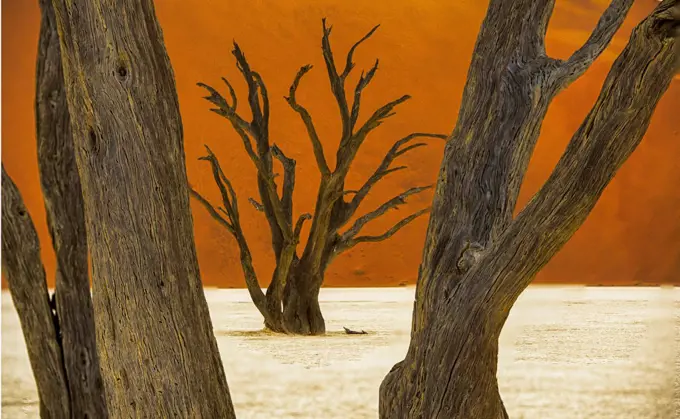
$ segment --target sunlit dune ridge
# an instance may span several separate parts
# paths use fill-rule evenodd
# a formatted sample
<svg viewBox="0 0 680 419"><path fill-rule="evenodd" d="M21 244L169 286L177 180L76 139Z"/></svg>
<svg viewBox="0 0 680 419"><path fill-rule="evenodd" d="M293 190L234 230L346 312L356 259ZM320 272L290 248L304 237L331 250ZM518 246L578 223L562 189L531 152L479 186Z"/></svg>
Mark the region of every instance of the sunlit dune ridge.
<svg viewBox="0 0 680 419"><path fill-rule="evenodd" d="M242 219L263 287L270 277L273 267L269 233L261 215L247 203L247 197L256 196L255 172L238 138L227 122L211 112L195 82L202 81L225 89L219 77L227 76L235 86L246 118L245 89L230 53L233 39L238 41L251 64L264 77L272 102L271 139L298 162L295 213L312 211L319 177L303 124L283 99L300 65L315 65L298 90L298 99L312 114L329 159L333 163L340 133L337 106L332 100L320 50L321 18L326 16L333 28L331 41L338 56L345 54L351 44L377 23L381 28L356 54L357 67L350 81L351 88L361 71L380 58L380 68L371 86L365 92L362 108L367 112L407 92L414 97L366 141L353 167L347 188L354 189L373 172L382 156L395 140L412 131L452 132L475 39L485 12L486 1L392 0L180 1L162 0L155 3L175 73L185 133L185 145L190 183L216 203L219 195L206 164L198 161L205 142L217 153L240 198ZM680 165L680 129L676 118L680 103L680 83L675 82L658 107L644 142L615 178L585 225L538 277L537 281L635 284L669 282L680 284ZM35 61L39 24L38 1L2 0L2 117L3 163L20 188L40 234L48 274L52 282L54 266L38 179L33 105ZM550 108L520 199L520 206L537 190L553 168L570 137L593 104L607 72L637 22L658 3L654 0L638 0L612 45L582 79L560 94ZM328 272L327 285L376 286L415 283L427 222L423 217L383 243L361 245L337 259ZM197 248L205 285L242 286L243 282L237 247L230 235L199 206L193 206ZM559 0L548 33L548 53L565 59L586 40L609 1L601 0ZM369 211L402 189L434 183L444 147L441 141L429 141L430 145L401 157L398 164L410 167L385 179L368 198L362 211ZM412 196L408 203L371 226L366 233L381 232L403 216L430 205L431 195Z"/></svg>

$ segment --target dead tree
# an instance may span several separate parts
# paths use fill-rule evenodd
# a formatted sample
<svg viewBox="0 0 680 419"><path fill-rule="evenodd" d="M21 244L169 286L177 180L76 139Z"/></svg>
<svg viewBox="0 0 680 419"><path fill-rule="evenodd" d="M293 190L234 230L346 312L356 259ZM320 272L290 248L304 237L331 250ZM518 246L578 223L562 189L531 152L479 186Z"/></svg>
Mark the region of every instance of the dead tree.
<svg viewBox="0 0 680 419"><path fill-rule="evenodd" d="M56 291L50 298L46 298L47 288L43 264L40 258L40 244L32 221L18 190L3 168L3 258L11 295L18 312L39 394L41 417L57 418L84 417L106 418L107 414L96 348L94 322L89 280L85 226L81 189L75 159L62 68L59 42L54 11L50 1L40 0L41 24L37 58L35 110L39 167L48 225L57 260ZM52 352L58 347L58 356Z"/></svg>
<svg viewBox="0 0 680 419"><path fill-rule="evenodd" d="M572 139L549 179L521 212L513 218L518 192L548 107L554 96L585 72L594 60L602 53L625 18L634 0L613 0L587 42L565 61L546 56L545 35L554 0L491 1L478 37L457 123L446 149L437 186L416 292L410 346L404 360L395 365L380 387L380 418L508 418L497 385L498 337L515 301L536 275L584 222L608 183L641 141L655 108L679 68L680 0L664 0L633 32L629 42L614 64L592 109Z"/></svg>
<svg viewBox="0 0 680 419"><path fill-rule="evenodd" d="M248 86L248 103L252 116L251 122L245 119L237 112L237 95L227 78L222 79L228 88L230 100L225 99L214 87L198 83L211 94L205 98L216 107L211 110L229 121L241 140L257 171L260 202L249 199L256 209L264 213L271 231L272 244L277 263L265 295L262 290L252 265L252 257L240 225L236 196L215 155L209 150L206 159L211 165L214 178L221 192L223 207L218 209L193 189L191 195L204 205L208 212L235 237L240 249L241 261L251 298L262 315L268 328L280 332L317 335L325 333L325 323L319 306L318 297L326 270L334 257L358 244L386 240L411 221L429 212L429 207L408 216L380 235L361 235L361 230L369 222L404 203L408 197L432 188L428 186L412 188L397 195L377 208L356 219L352 225L341 231L355 216L359 207L374 185L391 173L402 170L407 166L391 167L397 157L427 144L413 140L425 138L446 139L445 134L413 133L395 142L373 174L358 190L345 190L345 181L353 161L365 139L389 117L395 114L395 107L411 98L406 94L374 111L363 124L358 124L362 94L378 71L378 61L366 72L360 75L351 98L345 92L347 79L354 67L353 57L354 51L378 29L377 25L350 48L343 68L338 70L330 43L331 28L323 20L322 51L333 96L338 105L342 128L335 169L329 167L321 141L309 111L295 99L302 77L312 69L311 65L302 66L295 77L286 100L293 110L300 116L308 134L321 177L314 214L302 214L293 222L293 191L295 184L295 160L288 158L276 144L271 144L269 136L269 104L268 93L261 76L251 67L239 46L235 42L233 52L237 65ZM298 255L297 248L303 223L310 218L311 228L302 255ZM275 176L273 160L278 160L284 169L280 195Z"/></svg>
<svg viewBox="0 0 680 419"><path fill-rule="evenodd" d="M40 245L36 230L18 189L12 180L7 174L3 164L2 169L2 266L7 279L9 290L19 317L33 374L35 379L39 397L41 418L53 418L66 419L71 417L71 403L62 347L58 338L58 323L50 305L50 299L40 252Z"/></svg>
<svg viewBox="0 0 680 419"><path fill-rule="evenodd" d="M57 260L56 283L54 300L56 316L61 334L61 342L72 415L79 417L106 418L106 406L96 346L95 328L88 268L88 252L81 186L76 165L61 60L61 55L55 13L50 0L40 0L41 14L41 26L37 59L35 112L36 116L39 170L49 230Z"/></svg>
<svg viewBox="0 0 680 419"><path fill-rule="evenodd" d="M97 345L108 410L118 417L153 417L234 418L234 412L202 286L195 248L186 176L182 126L173 74L152 0L123 0L115 2L80 2L53 0L59 32L63 67L78 170L81 180L88 245L91 257L94 307L97 332Z"/></svg>

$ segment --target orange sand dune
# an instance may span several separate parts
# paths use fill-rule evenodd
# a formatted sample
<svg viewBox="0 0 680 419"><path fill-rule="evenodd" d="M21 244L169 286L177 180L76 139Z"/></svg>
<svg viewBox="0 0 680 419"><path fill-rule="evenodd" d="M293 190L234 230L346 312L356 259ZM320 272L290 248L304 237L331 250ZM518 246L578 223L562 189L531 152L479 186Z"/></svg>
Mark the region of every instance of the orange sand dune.
<svg viewBox="0 0 680 419"><path fill-rule="evenodd" d="M205 164L197 161L206 142L218 154L240 197L244 222L262 282L268 281L272 267L268 230L261 216L245 200L256 193L255 172L238 139L224 120L209 112L196 81L220 85L220 76L229 76L242 98L244 89L230 53L232 39L238 40L252 64L265 78L272 100L272 139L298 161L296 212L312 210L318 179L310 147L301 122L282 100L299 66L310 63L315 66L299 89L299 98L312 112L331 161L339 136L337 114L324 73L320 50L321 18L325 16L334 26L332 40L338 55L375 24L381 24L380 30L357 54L358 72L380 57L380 71L366 94L362 109L369 110L407 92L414 98L368 140L354 165L349 187L357 185L369 174L395 139L414 130L449 133L453 128L474 41L486 8L484 2L459 1L359 0L272 1L157 0L157 9L175 72L184 125L189 178L195 187L213 199L218 197ZM680 282L680 134L680 81L674 83L657 110L645 141L617 176L582 229L538 277L541 282L631 283ZM39 24L37 1L2 0L2 161L20 188L40 233L48 275L54 271L54 258L49 243L37 171L33 107L35 57ZM522 192L522 205L549 175L570 137L594 101L610 65L625 44L633 26L658 2L651 0L639 0L626 23L607 52L584 77L557 98L551 108ZM401 231L391 241L359 247L338 259L331 267L326 285L359 286L393 285L415 281L427 220L421 219ZM196 240L205 285L241 286L242 278L235 242L199 206L193 206ZM548 36L549 54L565 58L585 40L607 4L600 0L559 0ZM435 143L402 159L413 171L397 173L377 188L364 207L368 210L404 187L434 182L443 150L442 143ZM430 196L411 199L410 203L374 225L377 232L399 217L429 204Z"/></svg>

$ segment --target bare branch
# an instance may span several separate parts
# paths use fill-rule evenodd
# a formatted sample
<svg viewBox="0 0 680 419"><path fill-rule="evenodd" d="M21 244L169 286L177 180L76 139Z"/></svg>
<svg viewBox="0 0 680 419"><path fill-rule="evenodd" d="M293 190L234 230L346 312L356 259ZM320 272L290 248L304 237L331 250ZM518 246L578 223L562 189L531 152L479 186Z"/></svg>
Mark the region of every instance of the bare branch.
<svg viewBox="0 0 680 419"><path fill-rule="evenodd" d="M218 208L229 218L230 222L220 216L213 206L197 192L190 189L191 195L202 203L213 217L228 228L235 238L239 246L241 263L247 288L253 302L265 319L265 321L270 321L271 317L267 310L266 303L266 297L261 288L252 263L252 256L240 223L237 198L231 183L224 174L217 158L209 147L205 145L208 155L198 159L208 161L211 165L214 179L220 191L225 209Z"/></svg>
<svg viewBox="0 0 680 419"><path fill-rule="evenodd" d="M363 143L369 133L374 129L381 125L384 120L395 114L393 110L396 106L410 99L410 95L405 95L393 101L392 101L375 111L372 115L362 126L357 132L344 141L341 141L337 154L337 166L335 172L341 174L341 176L346 176L353 161L360 147Z"/></svg>
<svg viewBox="0 0 680 419"><path fill-rule="evenodd" d="M370 131L376 128L386 119L396 114L393 110L396 106L410 99L412 97L408 95L403 95L403 96L393 101L392 101L375 111L372 115L360 129L357 134L367 135Z"/></svg>
<svg viewBox="0 0 680 419"><path fill-rule="evenodd" d="M326 160L322 144L317 133L310 114L307 110L296 101L296 92L301 79L312 67L311 65L306 65L299 70L289 90L289 96L284 98L289 104L301 117L304 123L311 141L318 168L323 176L326 176L330 175L330 169Z"/></svg>
<svg viewBox="0 0 680 419"><path fill-rule="evenodd" d="M294 242L296 245L299 241L299 239L303 225L306 220L310 220L312 219L312 215L308 213L303 213L305 214L300 215L296 223L294 231Z"/></svg>
<svg viewBox="0 0 680 419"><path fill-rule="evenodd" d="M236 113L237 98L233 88L226 78L222 78L229 88L232 99L233 105L229 105L222 95L210 86L203 83L197 83L198 87L203 87L212 94L204 98L219 107L209 110L229 120L234 129L242 140L247 153L255 165L259 167L260 163L259 159L253 148L249 135L255 135L252 126Z"/></svg>
<svg viewBox="0 0 680 419"><path fill-rule="evenodd" d="M430 207L424 209L412 214L401 220L383 234L374 236L370 235L353 237L341 242L336 248L335 253L340 253L355 246L360 243L375 242L383 241L391 237L402 228L417 218L430 212Z"/></svg>
<svg viewBox="0 0 680 419"><path fill-rule="evenodd" d="M220 191L227 216L228 216L232 226L238 235L240 230L238 204L236 194L231 183L222 170L217 158L209 147L205 145L208 155L198 159L208 161L211 165L214 179Z"/></svg>
<svg viewBox="0 0 680 419"><path fill-rule="evenodd" d="M296 162L293 158L288 158L276 144L274 144L271 150L273 157L280 161L284 169L284 177L281 198L281 203L289 223L292 223L293 195L295 183L295 174Z"/></svg>
<svg viewBox="0 0 680 419"><path fill-rule="evenodd" d="M237 67L241 72L248 86L248 100L253 119L251 124L255 133L255 139L257 143L258 152L262 158L264 152L268 151L268 136L268 98L265 91L261 88L260 84L261 80L251 68L243 52L238 45L235 41L232 53L237 61ZM260 102L260 97L262 100L262 105Z"/></svg>
<svg viewBox="0 0 680 419"><path fill-rule="evenodd" d="M355 126L358 119L360 107L360 103L362 91L366 88L373 78L378 69L379 61L377 58L374 65L366 74L362 73L355 89L354 98L352 109L350 117L351 125L351 129L353 130Z"/></svg>
<svg viewBox="0 0 680 419"><path fill-rule="evenodd" d="M322 45L322 50L332 91L338 105L342 125L341 144L347 143L352 136L353 129L352 125L350 112L345 90L345 78L353 66L351 59L351 55L348 55L349 66L344 70L342 75L338 73L334 60L332 49L330 43L330 35L332 27L327 27L325 17L322 21L323 30ZM374 28L370 33L357 43L357 46L371 35L377 28ZM352 55L356 46L349 51Z"/></svg>
<svg viewBox="0 0 680 419"><path fill-rule="evenodd" d="M363 200L368 194L374 185L389 174L406 168L406 166L400 166L393 168L389 167L396 158L415 148L426 145L425 143L419 143L411 145L402 149L402 147L416 138L436 138L445 140L449 137L443 134L421 133L413 133L395 142L383 159L381 163L375 171L358 191L354 191L355 195L349 204L342 225L351 218L358 208ZM352 191L346 191L346 193L352 193Z"/></svg>
<svg viewBox="0 0 680 419"><path fill-rule="evenodd" d="M375 32L381 25L377 25L368 32L368 33L353 45L350 49L347 55L346 64L345 68L343 72L340 76L342 79L346 79L346 78L354 67L353 59L353 55L358 46L372 36Z"/></svg>
<svg viewBox="0 0 680 419"><path fill-rule="evenodd" d="M262 100L262 105L263 121L269 121L269 116L270 112L269 107L269 100L267 90L263 80L259 73L252 71L253 78L256 80Z"/></svg>
<svg viewBox="0 0 680 419"><path fill-rule="evenodd" d="M654 110L669 87L678 70L678 54L680 50L680 34L674 35L662 26L669 23L676 27L680 26L680 0L665 0L634 30L629 42L612 66L595 104L574 135L549 178L479 263L467 275L488 280L489 303L504 308L505 315L497 317L504 320L512 304L538 273L580 228L617 172L639 145L648 129Z"/></svg>
<svg viewBox="0 0 680 419"><path fill-rule="evenodd" d="M252 125L246 121L236 113L237 98L234 89L227 79L223 77L222 79L227 85L229 89L233 104L229 105L225 98L214 88L202 82L198 82L197 86L204 88L210 93L210 96L205 96L204 99L217 106L217 110L212 109L210 110L228 119L237 125L241 129L246 132L252 134Z"/></svg>
<svg viewBox="0 0 680 419"><path fill-rule="evenodd" d="M347 241L355 237L366 224L371 221L384 214L389 210L398 207L398 206L406 203L406 198L409 196L420 193L424 191L432 188L432 185L412 188L394 197L380 206L376 209L358 218L352 226L344 233L340 236L342 241Z"/></svg>
<svg viewBox="0 0 680 419"><path fill-rule="evenodd" d="M608 46L616 33L622 25L635 0L612 0L609 6L602 15L596 27L584 45L580 48L567 60L557 69L557 76L558 82L564 85L568 84L579 78L605 50Z"/></svg>
<svg viewBox="0 0 680 419"><path fill-rule="evenodd" d="M233 226L226 219L222 217L212 204L205 198L194 189L191 187L189 187L190 195L203 205L204 207L213 218L229 230L231 234L236 234Z"/></svg>
<svg viewBox="0 0 680 419"><path fill-rule="evenodd" d="M221 77L222 81L225 83L229 90L229 91L232 101L231 109L233 109L235 113L237 110L238 101L237 96L235 90L227 78L223 77Z"/></svg>
<svg viewBox="0 0 680 419"><path fill-rule="evenodd" d="M249 197L248 200L253 206L257 211L264 212L264 206L251 197Z"/></svg>

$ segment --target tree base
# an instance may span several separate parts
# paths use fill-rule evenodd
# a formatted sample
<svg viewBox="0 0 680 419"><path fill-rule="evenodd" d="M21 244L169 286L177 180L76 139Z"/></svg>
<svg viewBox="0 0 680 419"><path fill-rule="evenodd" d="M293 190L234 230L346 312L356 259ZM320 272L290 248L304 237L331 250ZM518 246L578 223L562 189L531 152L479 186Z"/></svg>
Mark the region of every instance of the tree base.
<svg viewBox="0 0 680 419"><path fill-rule="evenodd" d="M326 331L324 318L321 311L318 299L318 292L301 294L293 289L284 302L283 328L290 334L303 335L324 335Z"/></svg>

